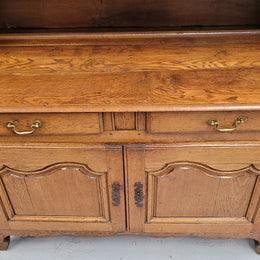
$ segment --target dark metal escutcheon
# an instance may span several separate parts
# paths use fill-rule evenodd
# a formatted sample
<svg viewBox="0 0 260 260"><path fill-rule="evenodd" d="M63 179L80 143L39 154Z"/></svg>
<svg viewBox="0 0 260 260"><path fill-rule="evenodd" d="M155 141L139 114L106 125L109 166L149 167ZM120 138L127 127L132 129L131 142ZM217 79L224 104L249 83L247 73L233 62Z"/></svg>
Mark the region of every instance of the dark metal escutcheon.
<svg viewBox="0 0 260 260"><path fill-rule="evenodd" d="M112 205L115 206L119 206L120 204L120 186L119 182L114 182L112 185L112 201L113 201Z"/></svg>
<svg viewBox="0 0 260 260"><path fill-rule="evenodd" d="M135 190L135 205L138 207L143 207L143 184L139 182L137 182L134 184Z"/></svg>

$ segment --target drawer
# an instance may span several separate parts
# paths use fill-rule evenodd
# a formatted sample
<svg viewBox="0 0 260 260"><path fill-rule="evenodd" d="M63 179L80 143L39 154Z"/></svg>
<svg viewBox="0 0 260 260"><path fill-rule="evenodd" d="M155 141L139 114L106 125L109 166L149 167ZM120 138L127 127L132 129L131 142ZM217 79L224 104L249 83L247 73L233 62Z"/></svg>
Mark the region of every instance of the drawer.
<svg viewBox="0 0 260 260"><path fill-rule="evenodd" d="M205 111L207 112L156 112L148 113L146 119L146 128L147 132L153 134L178 133L182 134L189 133L195 133L202 134L203 132L219 134L236 134L246 132L256 132L260 130L260 111L227 111L211 112Z"/></svg>
<svg viewBox="0 0 260 260"><path fill-rule="evenodd" d="M62 135L85 134L96 134L101 133L103 128L102 121L102 113L25 113L23 114L0 114L0 135L8 136L13 135L31 135L35 136L40 135ZM9 121L9 128L7 125Z"/></svg>

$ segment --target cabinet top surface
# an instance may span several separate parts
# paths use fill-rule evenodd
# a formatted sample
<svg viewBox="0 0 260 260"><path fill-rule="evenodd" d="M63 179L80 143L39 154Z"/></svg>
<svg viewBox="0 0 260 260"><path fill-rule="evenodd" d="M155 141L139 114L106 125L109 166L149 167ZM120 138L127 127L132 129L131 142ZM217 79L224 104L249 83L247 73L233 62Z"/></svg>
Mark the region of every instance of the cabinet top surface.
<svg viewBox="0 0 260 260"><path fill-rule="evenodd" d="M260 35L259 30L244 31L182 32L112 33L97 33L23 34L0 34L0 112L81 112L104 111L162 111L193 110L260 109L260 72L259 68L260 54Z"/></svg>

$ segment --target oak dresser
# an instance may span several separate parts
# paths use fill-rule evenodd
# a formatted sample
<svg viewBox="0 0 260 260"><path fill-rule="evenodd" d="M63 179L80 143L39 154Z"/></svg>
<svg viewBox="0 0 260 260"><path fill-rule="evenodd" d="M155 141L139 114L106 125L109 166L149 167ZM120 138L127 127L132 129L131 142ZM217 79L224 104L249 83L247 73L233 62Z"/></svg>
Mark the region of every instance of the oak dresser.
<svg viewBox="0 0 260 260"><path fill-rule="evenodd" d="M190 1L142 0L109 1L105 0L74 1L28 0L2 0L0 4L0 243L1 250L7 249L11 235L26 236L50 236L64 234L103 236L118 234L141 234L149 236L199 236L213 238L250 238L255 240L257 252L260 253L260 32L260 2L253 0L194 0Z"/></svg>

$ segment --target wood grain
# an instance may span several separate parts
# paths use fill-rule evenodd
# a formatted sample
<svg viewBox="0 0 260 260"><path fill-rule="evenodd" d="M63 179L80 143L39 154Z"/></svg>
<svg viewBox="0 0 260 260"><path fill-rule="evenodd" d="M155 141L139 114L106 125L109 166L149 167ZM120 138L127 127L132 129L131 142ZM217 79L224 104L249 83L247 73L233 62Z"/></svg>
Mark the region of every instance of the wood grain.
<svg viewBox="0 0 260 260"><path fill-rule="evenodd" d="M248 219L247 212L257 179L255 174L259 175L259 165L256 160L257 156L254 155L254 148L251 152L245 146L242 151L239 146L233 149L229 149L220 146L215 148L211 147L201 149L197 149L188 146L182 150L173 145L131 145L126 148L129 184L136 180L140 180L145 186L148 181L144 204L147 208L144 219L143 226L138 228L144 232L173 233L184 232L191 233L201 231L204 233L213 233L218 230L220 230L225 233L242 232L250 232L255 227L252 219ZM139 156L142 152L142 157L143 171L138 165L134 176L134 167L131 163L138 159L133 155ZM130 219L137 215L137 207L130 208ZM254 210L251 207L250 211L254 211L258 208L256 204L253 200ZM129 193L129 203L131 206L131 198L132 194ZM227 156L227 152L232 156L232 160ZM131 167L131 176L129 170L129 164ZM165 161L168 161L169 165L165 165ZM256 162L255 166L249 164ZM181 160L185 157L185 161ZM150 178L154 178L153 182ZM202 161L204 165L201 166ZM160 162L162 166L159 167Z"/></svg>
<svg viewBox="0 0 260 260"><path fill-rule="evenodd" d="M222 224L218 223L214 224L212 223L196 224L198 223L192 224L189 223L185 224L178 224L180 223L172 224L158 224L152 223L154 224L145 224L144 227L144 232L151 233L156 233L156 232L172 234L173 233L180 233L188 235L193 234L200 234L198 233L205 234L213 234L217 232L223 233L225 234L226 232L226 237L228 237L228 234L237 233L250 233L252 229L252 224L248 223L242 223L244 224L238 223L239 224L231 223L232 224L226 223Z"/></svg>
<svg viewBox="0 0 260 260"><path fill-rule="evenodd" d="M87 78L81 75L73 76L49 76L46 84L46 76L2 76L0 79L0 112L45 111L59 112L64 111L76 112L85 111L143 111L168 110L175 109L179 106L185 106L190 108L196 105L200 107L212 104L225 107L237 105L250 107L255 104L255 109L259 108L259 97L260 93L259 84L259 69L256 68L252 69L210 70L186 71L164 72L139 72L119 73L89 74ZM17 91L17 83L19 80L19 88Z"/></svg>
<svg viewBox="0 0 260 260"><path fill-rule="evenodd" d="M112 113L112 121L114 126L114 130L136 130L137 128L138 120L137 122L137 117L136 113Z"/></svg>
<svg viewBox="0 0 260 260"><path fill-rule="evenodd" d="M235 27L236 28L216 27L204 27L202 28L197 28L181 30L179 29L173 30L156 30L136 29L131 31L123 30L108 31L100 30L78 30L74 29L73 31L61 30L29 30L14 32L7 32L0 34L0 42L1 46L40 46L44 47L49 46L87 46L134 46L138 45L145 46L195 46L213 44L246 44L259 43L259 29L248 28L244 29Z"/></svg>
<svg viewBox="0 0 260 260"><path fill-rule="evenodd" d="M221 133L216 131L212 128L207 132L198 132L170 133L149 134L142 130L122 130L118 131L110 130L105 130L102 134L70 135L36 135L20 136L11 134L2 136L0 136L0 144L3 146L13 143L26 145L27 144L32 144L37 145L37 143L47 143L54 142L60 145L64 143L71 144L82 144L80 143L97 144L111 143L118 144L141 143L153 144L151 143L165 143L163 144L175 143L175 144L184 142L190 145L195 145L191 143L194 142L199 143L204 142L225 143L229 142L230 145L243 144L251 142L252 146L259 142L260 138L260 131L238 131L227 133ZM138 126L143 127L144 123ZM204 121L203 124L207 124Z"/></svg>
<svg viewBox="0 0 260 260"><path fill-rule="evenodd" d="M214 44L195 46L191 43L190 45L168 46L167 44L159 46L78 46L74 45L70 46L36 46L12 47L2 46L0 50L1 66L0 76L11 75L29 76L40 75L67 75L93 73L105 73L147 71L161 71L165 70L170 71L186 70L240 68L251 68L260 66L259 55L259 44L250 43L252 44Z"/></svg>
<svg viewBox="0 0 260 260"><path fill-rule="evenodd" d="M115 232L124 232L126 229L126 218L125 192L124 177L125 179L124 172L124 166L122 149L122 145L113 145L109 144L111 145L106 145L107 150L106 155L107 164L108 172L108 183L110 184L108 187L109 192L109 196L110 216L112 223L114 233ZM113 205L112 196L112 183L116 183L115 182L119 183L120 202L118 206Z"/></svg>
<svg viewBox="0 0 260 260"><path fill-rule="evenodd" d="M1 193L0 210L0 229L3 230L8 230L9 226L8 225L8 219L7 214L4 208L4 205L2 201L2 195ZM1 231L0 233L0 238L1 236Z"/></svg>
<svg viewBox="0 0 260 260"><path fill-rule="evenodd" d="M184 134L193 133L197 132L200 136L204 132L209 132L211 133L218 132L215 127L208 124L208 121L212 119L218 120L219 124L219 128L234 128L234 122L240 117L245 117L246 119L245 123L238 125L236 130L232 134L244 132L248 132L259 131L260 127L260 113L257 111L240 111L218 112L213 112L158 112L148 113L147 118L147 132L152 134L161 133Z"/></svg>
<svg viewBox="0 0 260 260"><path fill-rule="evenodd" d="M224 143L205 143L178 144L149 144L145 145L147 149L145 151L145 167L146 171L152 171L163 168L163 166L170 162L177 162L181 161L198 162L207 165L212 168L217 169L220 171L232 171L245 168L252 164L256 169L260 170L260 162L259 158L260 148L259 143L252 144L252 143Z"/></svg>
<svg viewBox="0 0 260 260"><path fill-rule="evenodd" d="M125 160L125 170L126 176L127 196L128 200L127 202L128 224L128 228L130 232L134 232L141 233L143 232L143 224L145 221L146 217L145 213L146 209L146 203L144 203L143 207L137 207L135 202L135 182L139 182L143 184L143 195L146 196L146 182L145 177L142 173L144 172L144 150L139 148L143 146L134 145L125 147L125 154L124 152Z"/></svg>
<svg viewBox="0 0 260 260"><path fill-rule="evenodd" d="M8 149L3 150L1 160L13 168L4 165L0 170L0 174L4 187L2 193L7 193L6 197L2 194L0 195L9 199L3 201L3 207L7 212L10 204L13 211L8 217L8 229L16 229L23 230L30 229L41 230L102 231L100 230L119 232L125 229L124 205L123 203L118 207L114 207L111 202L112 192L110 187L115 180L119 181L123 184L123 176L121 147L115 146L98 146L86 147L82 150L80 147L73 149L53 147L55 154L53 160L57 162L49 165L50 150L42 148L28 148L16 146L15 150L11 149L9 151L12 155L9 161L2 158L8 155ZM22 158L22 162L20 166L12 163L14 156ZM93 169L105 169L105 172L98 172L91 169L88 165L92 165ZM122 201L124 201L124 190L122 185L120 190ZM108 166L107 163L107 153L109 153ZM84 162L87 164L77 163L80 161ZM67 161L69 156L70 161Z"/></svg>
<svg viewBox="0 0 260 260"><path fill-rule="evenodd" d="M178 217L182 221L181 217L185 217L185 223L188 217L190 222L197 221L198 218L202 222L207 220L202 218L211 218L211 221L214 222L213 218L241 218L246 217L247 210L256 180L256 176L252 170L252 173L249 167L236 172L224 172L211 169L206 166L200 167L201 164L184 162L168 165L168 167L155 172L148 172L149 191L148 191L151 209L151 215L148 221L152 222L156 221L164 223L166 217L167 219L174 223Z"/></svg>
<svg viewBox="0 0 260 260"><path fill-rule="evenodd" d="M1 168L6 165L10 168L15 169L19 171L35 171L57 163L70 162L85 164L87 164L89 168L97 172L107 172L106 157L106 153L104 145L92 145L62 144L58 145L54 142L55 143L43 144L27 145L25 144L21 145L13 143L9 146L1 145L0 162ZM14 158L22 158L19 160L14 160Z"/></svg>
<svg viewBox="0 0 260 260"><path fill-rule="evenodd" d="M90 171L87 171L86 168L79 164L60 164L50 168L48 167L39 173L32 174L27 172L19 172L17 173L11 169L5 168L1 171L3 182L5 186L10 200L16 215L39 216L73 216L94 217L103 217L108 220L108 205L105 203L107 194L106 179L106 173L101 174ZM59 184L62 189L56 189Z"/></svg>
<svg viewBox="0 0 260 260"><path fill-rule="evenodd" d="M40 120L42 124L41 128L36 129L32 136L43 135L65 135L88 134L97 134L103 131L102 119L102 115L99 113L62 113L64 114L50 113L39 114L31 113L24 114L18 113L20 114L0 114L0 135L5 136L16 135L13 130L6 127L6 122L11 121L15 124L17 131L31 131L31 126L34 120Z"/></svg>
<svg viewBox="0 0 260 260"><path fill-rule="evenodd" d="M207 107L214 109L236 107L259 108L259 31L255 30L251 32L242 31L238 32L222 31L199 33L187 33L169 32L158 34L154 33L110 34L76 34L74 41L68 46L67 34L58 35L57 40L53 34L28 36L21 34L20 38L27 46L12 46L12 42L19 41L19 36L1 35L2 45L0 52L1 64L0 93L0 112L27 112L31 111L44 112L87 112L108 111L113 112L122 111L126 112L187 109L199 109ZM103 41L110 40L120 42L123 38L126 42L133 37L129 44L119 46L109 45L99 46ZM46 40L55 42L53 46L44 46ZM93 41L86 46L88 39ZM74 38L72 33L68 39ZM170 45L175 42L174 46Z"/></svg>

